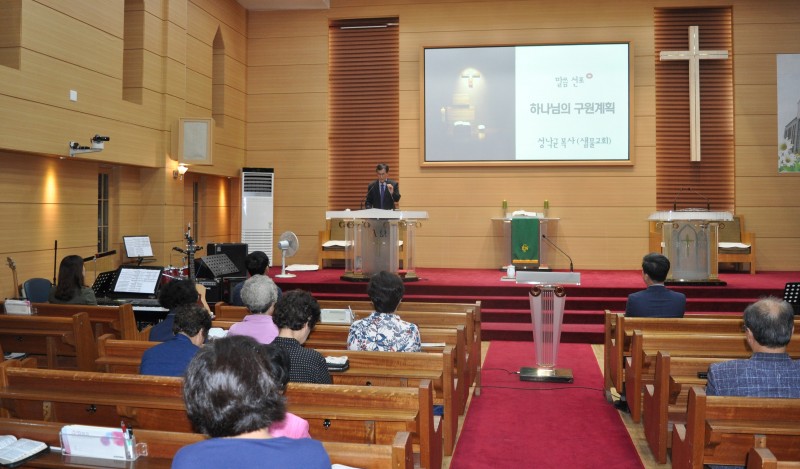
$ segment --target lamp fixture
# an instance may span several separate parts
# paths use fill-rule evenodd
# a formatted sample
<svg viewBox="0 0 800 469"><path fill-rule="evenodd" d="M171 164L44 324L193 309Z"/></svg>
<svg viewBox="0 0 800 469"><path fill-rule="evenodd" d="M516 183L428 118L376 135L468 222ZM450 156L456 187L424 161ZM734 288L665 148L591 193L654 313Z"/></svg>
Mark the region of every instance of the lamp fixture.
<svg viewBox="0 0 800 469"><path fill-rule="evenodd" d="M188 166L183 163L180 163L177 168L173 171L173 175L174 179L178 179L183 180L184 176L184 175L188 170Z"/></svg>

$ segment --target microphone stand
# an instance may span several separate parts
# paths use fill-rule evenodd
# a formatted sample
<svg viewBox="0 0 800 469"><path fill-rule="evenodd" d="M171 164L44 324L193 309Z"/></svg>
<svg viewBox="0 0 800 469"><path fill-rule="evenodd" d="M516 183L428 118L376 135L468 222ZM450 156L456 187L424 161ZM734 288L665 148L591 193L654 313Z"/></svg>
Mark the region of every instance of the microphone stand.
<svg viewBox="0 0 800 469"><path fill-rule="evenodd" d="M541 237L549 244L559 251L560 252L567 257L570 262L570 267L569 265L570 272L574 272L572 258L565 252L549 239L548 239L544 233L542 233Z"/></svg>

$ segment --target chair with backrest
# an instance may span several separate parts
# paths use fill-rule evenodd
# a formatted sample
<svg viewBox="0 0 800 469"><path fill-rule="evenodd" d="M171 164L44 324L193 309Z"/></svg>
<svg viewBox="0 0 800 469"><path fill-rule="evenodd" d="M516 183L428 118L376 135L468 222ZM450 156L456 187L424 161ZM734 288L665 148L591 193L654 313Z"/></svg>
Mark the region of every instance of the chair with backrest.
<svg viewBox="0 0 800 469"><path fill-rule="evenodd" d="M749 268L750 274L755 274L756 270L755 263L755 234L744 230L744 220L742 215L735 215L732 221L725 221L720 224L719 235L718 263L749 263Z"/></svg>
<svg viewBox="0 0 800 469"><path fill-rule="evenodd" d="M52 286L50 280L43 278L32 278L27 280L23 284L23 292L28 300L35 303L48 303L49 293Z"/></svg>
<svg viewBox="0 0 800 469"><path fill-rule="evenodd" d="M344 261L345 257L345 243L344 227L339 225L338 221L326 220L326 229L319 232L318 257L318 266L320 269L324 268L324 260L340 260Z"/></svg>

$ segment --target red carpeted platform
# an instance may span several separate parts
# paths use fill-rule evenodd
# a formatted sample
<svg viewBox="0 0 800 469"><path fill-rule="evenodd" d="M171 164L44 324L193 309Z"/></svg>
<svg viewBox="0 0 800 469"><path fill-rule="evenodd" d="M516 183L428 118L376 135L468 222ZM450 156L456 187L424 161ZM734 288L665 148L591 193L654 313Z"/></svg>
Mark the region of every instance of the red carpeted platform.
<svg viewBox="0 0 800 469"><path fill-rule="evenodd" d="M501 280L506 272L490 269L456 269L422 268L417 271L420 281L407 283L404 301L482 302L482 327L484 340L505 340L532 341L531 322L527 293L530 287ZM627 295L644 288L640 271L595 271L581 271L581 286L566 286L567 296L562 342L601 343L603 336L603 310L624 311ZM765 295L782 296L785 283L800 281L800 272L761 272L755 275L744 273L722 273L719 278L728 284L724 286L679 286L671 287L687 295L687 313L718 312L740 314L746 305ZM344 272L340 269L326 269L312 272L297 272L295 278L283 279L275 278L277 284L284 290L300 288L310 291L319 299L366 299L366 283L344 281L339 278ZM270 273L273 277L281 271L273 266Z"/></svg>
<svg viewBox="0 0 800 469"><path fill-rule="evenodd" d="M521 382L516 374L508 374L524 366L534 366L534 344L523 342L494 341L490 345L482 371L482 391L480 396L473 396L451 464L451 469L506 468L581 468L592 467L615 468L635 468L643 466L617 410L604 399L602 374L589 344L562 344L559 351L558 367L573 369L574 384L553 384Z"/></svg>

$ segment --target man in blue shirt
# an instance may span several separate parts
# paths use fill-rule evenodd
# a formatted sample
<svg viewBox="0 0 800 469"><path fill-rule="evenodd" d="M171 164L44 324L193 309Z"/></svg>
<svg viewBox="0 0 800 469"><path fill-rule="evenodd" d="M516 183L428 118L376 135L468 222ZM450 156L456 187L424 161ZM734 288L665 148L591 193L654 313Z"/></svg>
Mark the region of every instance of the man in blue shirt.
<svg viewBox="0 0 800 469"><path fill-rule="evenodd" d="M140 374L164 376L183 376L190 362L206 339L211 325L211 317L208 311L201 306L196 304L179 306L176 310L173 325L174 337L145 351L140 366Z"/></svg>

